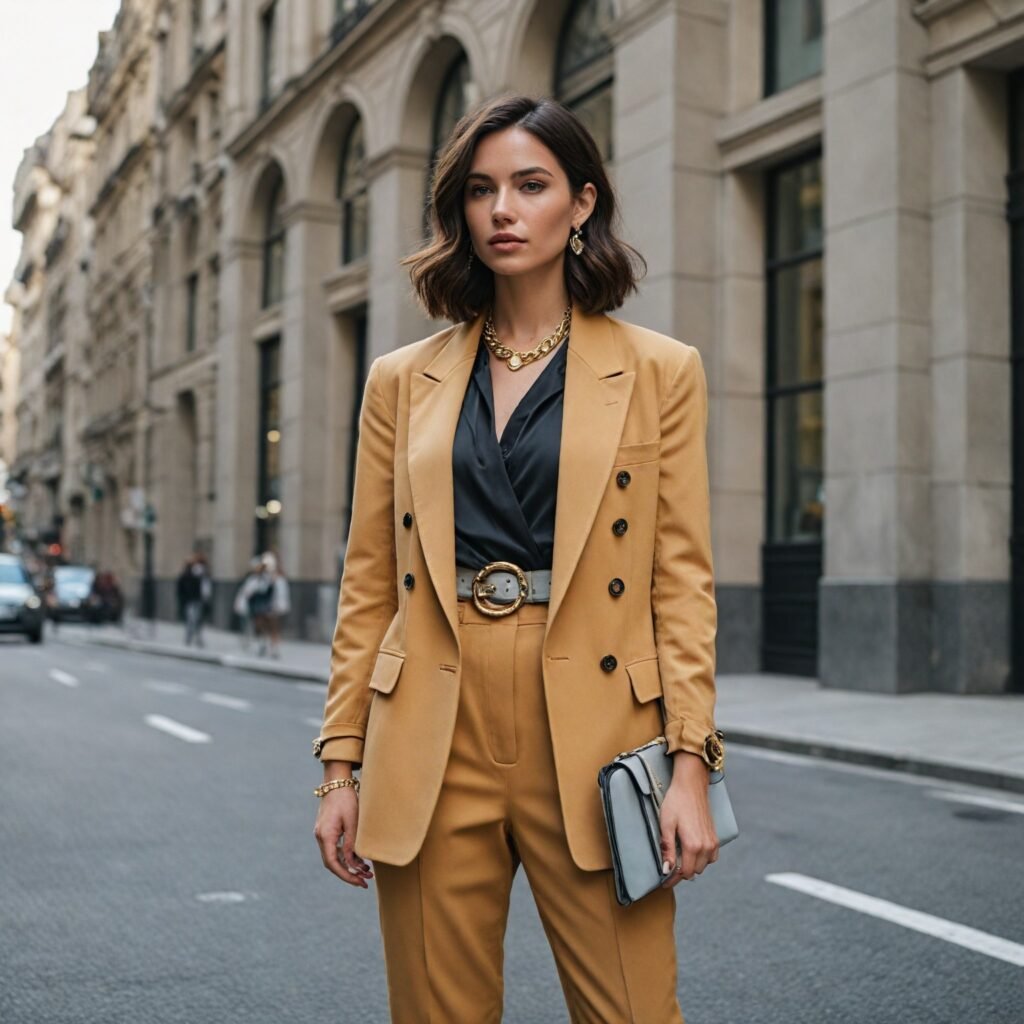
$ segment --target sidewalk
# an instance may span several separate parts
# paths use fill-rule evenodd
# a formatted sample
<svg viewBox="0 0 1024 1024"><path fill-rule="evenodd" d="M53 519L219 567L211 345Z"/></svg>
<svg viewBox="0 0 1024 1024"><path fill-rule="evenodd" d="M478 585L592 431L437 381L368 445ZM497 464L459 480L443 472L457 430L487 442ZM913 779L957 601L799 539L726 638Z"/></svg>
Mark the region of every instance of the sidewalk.
<svg viewBox="0 0 1024 1024"><path fill-rule="evenodd" d="M769 674L719 675L716 721L729 741L927 775L1024 793L1024 695L965 696L930 693L891 695L824 689L813 679ZM243 651L239 634L211 628L204 629L204 649L183 646L183 625L165 622L150 623L128 618L125 627L62 625L57 635L63 639L222 664L229 667L326 684L329 662L329 644L283 639L280 660L256 657L255 649Z"/></svg>

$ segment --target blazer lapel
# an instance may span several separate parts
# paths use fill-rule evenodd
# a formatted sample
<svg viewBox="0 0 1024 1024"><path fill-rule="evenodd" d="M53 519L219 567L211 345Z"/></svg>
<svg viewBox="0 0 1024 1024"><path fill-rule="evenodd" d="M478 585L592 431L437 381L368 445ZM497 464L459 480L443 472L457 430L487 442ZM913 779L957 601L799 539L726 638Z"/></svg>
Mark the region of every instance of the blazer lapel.
<svg viewBox="0 0 1024 1024"><path fill-rule="evenodd" d="M425 560L437 595L454 634L458 635L457 602L455 575L455 545L452 452L457 423L474 361L484 317L482 313L473 321L466 321L456 328L444 347L424 369L411 377L408 452L408 470L412 500Z"/></svg>
<svg viewBox="0 0 1024 1024"><path fill-rule="evenodd" d="M624 426L636 372L624 372L611 321L603 314L587 315L574 304L569 348L567 357L557 493L551 592L545 629L548 633L562 604L607 484Z"/></svg>
<svg viewBox="0 0 1024 1024"><path fill-rule="evenodd" d="M632 392L635 373L624 371L610 320L604 315L587 315L574 303L566 369L556 506L552 585L546 629L550 626L564 598L609 479ZM482 314L456 328L445 346L423 370L412 375L410 387L408 469L412 499L424 556L436 593L455 636L458 632L455 562L454 502L452 452L456 427L474 361L483 320Z"/></svg>

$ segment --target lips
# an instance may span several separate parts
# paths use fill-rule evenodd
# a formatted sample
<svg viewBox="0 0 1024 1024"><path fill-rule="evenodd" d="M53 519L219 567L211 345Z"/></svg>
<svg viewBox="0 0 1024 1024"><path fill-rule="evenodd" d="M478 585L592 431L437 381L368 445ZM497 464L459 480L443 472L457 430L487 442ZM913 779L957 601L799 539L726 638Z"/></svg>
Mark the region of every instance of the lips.
<svg viewBox="0 0 1024 1024"><path fill-rule="evenodd" d="M503 243L515 242L516 243L523 243L524 240L518 237L508 233L499 233L489 238L489 244L496 245Z"/></svg>

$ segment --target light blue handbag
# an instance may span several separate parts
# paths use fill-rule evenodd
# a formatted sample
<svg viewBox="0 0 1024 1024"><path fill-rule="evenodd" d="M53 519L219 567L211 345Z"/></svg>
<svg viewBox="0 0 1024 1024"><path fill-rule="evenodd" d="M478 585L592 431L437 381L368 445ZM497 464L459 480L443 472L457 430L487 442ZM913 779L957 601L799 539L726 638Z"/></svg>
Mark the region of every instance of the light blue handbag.
<svg viewBox="0 0 1024 1024"><path fill-rule="evenodd" d="M622 905L629 905L657 888L664 879L661 869L663 858L660 845L660 808L672 778L673 756L667 753L666 737L660 736L648 743L619 755L599 770L598 779L605 819L608 830L617 900ZM725 785L724 770L711 770L709 776L709 805L720 846L725 845L738 835L738 827Z"/></svg>

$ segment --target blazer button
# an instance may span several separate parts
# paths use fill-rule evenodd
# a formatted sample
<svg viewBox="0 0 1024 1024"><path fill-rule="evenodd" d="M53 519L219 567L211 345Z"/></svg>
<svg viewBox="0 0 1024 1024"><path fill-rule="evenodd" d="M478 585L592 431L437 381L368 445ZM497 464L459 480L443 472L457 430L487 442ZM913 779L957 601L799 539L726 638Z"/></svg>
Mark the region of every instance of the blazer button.
<svg viewBox="0 0 1024 1024"><path fill-rule="evenodd" d="M616 597L620 596L624 592L625 588L624 582L619 578L615 578L610 581L608 588L611 594Z"/></svg>
<svg viewBox="0 0 1024 1024"><path fill-rule="evenodd" d="M616 479L618 486L624 488L628 486L631 480L631 476L629 472L625 470L621 470L617 475Z"/></svg>
<svg viewBox="0 0 1024 1024"><path fill-rule="evenodd" d="M407 590L411 590L415 583L415 579L413 573L407 573L404 577L404 586Z"/></svg>
<svg viewBox="0 0 1024 1024"><path fill-rule="evenodd" d="M614 655L608 654L601 659L600 666L606 672L612 672L617 666L617 660Z"/></svg>
<svg viewBox="0 0 1024 1024"><path fill-rule="evenodd" d="M407 528L411 527L413 520L411 513L406 512L403 517L403 525Z"/></svg>
<svg viewBox="0 0 1024 1024"><path fill-rule="evenodd" d="M628 527L628 523L626 519L620 518L615 521L612 526L613 533L617 536L623 536L627 531Z"/></svg>

